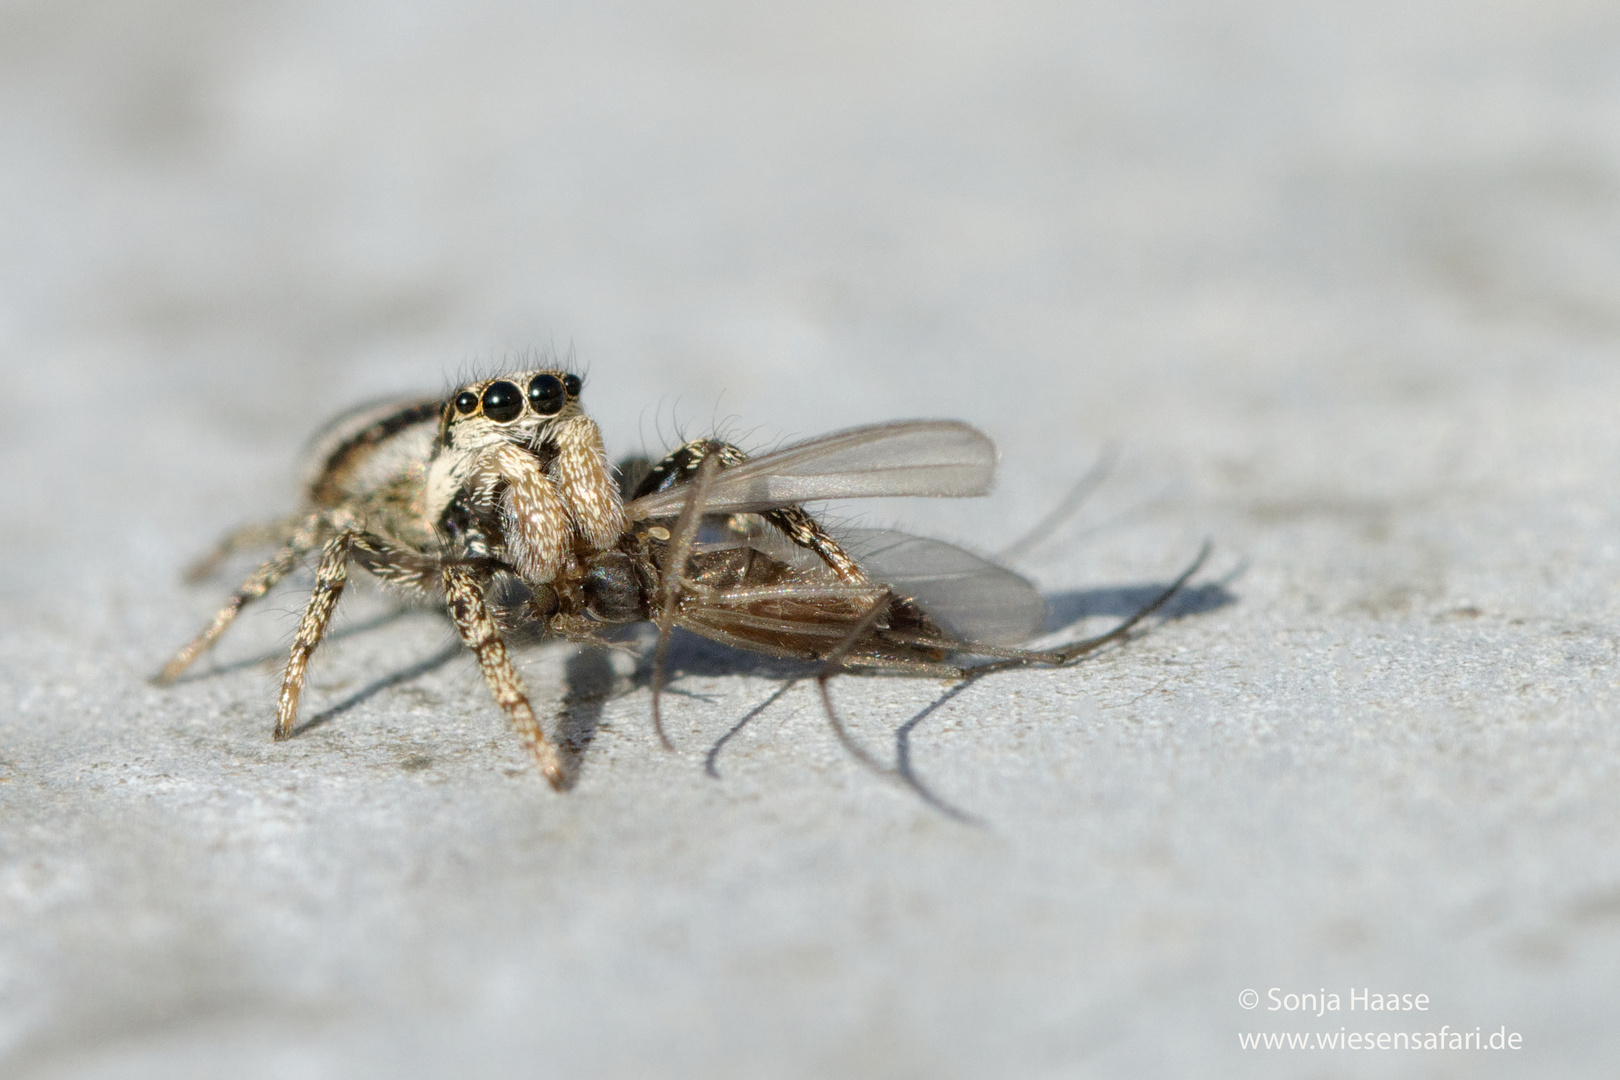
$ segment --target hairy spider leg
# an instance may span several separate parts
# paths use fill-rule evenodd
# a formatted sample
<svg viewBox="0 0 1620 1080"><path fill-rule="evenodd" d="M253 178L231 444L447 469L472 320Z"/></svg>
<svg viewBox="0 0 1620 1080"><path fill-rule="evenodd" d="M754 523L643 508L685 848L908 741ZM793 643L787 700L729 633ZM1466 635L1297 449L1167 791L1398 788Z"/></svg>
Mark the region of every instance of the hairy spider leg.
<svg viewBox="0 0 1620 1080"><path fill-rule="evenodd" d="M437 575L438 563L430 558L397 546L374 534L348 530L332 538L324 546L313 590L304 610L288 659L278 700L277 719L273 735L276 740L283 740L294 735L299 701L309 659L320 643L348 580L348 564L351 559L386 580L420 590L427 583L426 574Z"/></svg>
<svg viewBox="0 0 1620 1080"><path fill-rule="evenodd" d="M490 577L489 571L464 564L452 564L444 567L442 573L443 587L449 612L464 643L474 652L489 689L535 757L542 772L556 790L565 787L566 779L558 752L548 741L535 715L495 620L486 603L485 593Z"/></svg>
<svg viewBox="0 0 1620 1080"><path fill-rule="evenodd" d="M240 527L225 535L211 550L194 560L182 573L182 581L187 584L197 584L213 576L225 559L241 551L260 547L285 545L305 518L303 514L274 521L251 523Z"/></svg>
<svg viewBox="0 0 1620 1080"><path fill-rule="evenodd" d="M261 598L275 585L295 569L304 555L320 543L321 537L334 526L325 511L306 516L295 529L282 548L267 561L254 570L200 634L176 653L152 680L158 685L167 685L179 677L201 654L210 649L230 626L245 605Z"/></svg>
<svg viewBox="0 0 1620 1080"><path fill-rule="evenodd" d="M284 740L293 734L299 700L309 657L320 642L347 581L350 542L356 534L344 531L326 543L317 569L314 587L303 613L286 665L279 697L273 739Z"/></svg>

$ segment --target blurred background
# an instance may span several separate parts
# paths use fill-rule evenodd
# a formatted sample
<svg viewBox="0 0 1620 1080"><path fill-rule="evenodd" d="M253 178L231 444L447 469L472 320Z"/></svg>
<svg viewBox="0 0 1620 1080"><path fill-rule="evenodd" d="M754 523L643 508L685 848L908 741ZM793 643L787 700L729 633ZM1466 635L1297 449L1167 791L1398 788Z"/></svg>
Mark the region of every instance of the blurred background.
<svg viewBox="0 0 1620 1080"><path fill-rule="evenodd" d="M1614 342L1620 313L1620 211L1617 200L1620 16L1604 3L1331 3L556 4L8 3L0 6L0 379L17 409L5 426L14 464L93 424L114 460L73 457L76 488L162 471L186 488L224 454L246 488L285 476L290 452L326 415L359 398L441 386L539 349L575 358L615 453L728 419L772 437L901 415L961 415L987 426L1036 490L1058 483L1103 442L1123 438L1189 467L1177 446L1224 408L1244 412L1272 460L1302 436L1290 420L1316 409L1405 407L1440 395L1467 411L1478 387L1510 388L1529 365L1580 366ZM62 478L23 463L8 480L32 515L47 511ZM31 543L13 514L7 545ZM255 514L258 497L220 513Z"/></svg>
<svg viewBox="0 0 1620 1080"><path fill-rule="evenodd" d="M1539 1075L1610 1075L1617 888L1613 714L1620 573L1620 6L1600 0L1285 3L1278 0L750 4L0 0L0 612L7 736L0 746L0 1060L28 1076L198 1075L245 1054L265 1076L399 1074L472 1061L497 1074L550 1054L596 1075L1526 1075L1516 1063L1242 1057L1229 1048L1242 988L1357 980L1447 1000L1459 1023L1516 1023L1532 1033ZM1209 534L1236 604L1155 634L1123 669L1064 684L1010 676L942 729L930 776L993 827L968 832L846 762L804 698L799 743L765 736L724 789L649 749L641 696L610 707L588 783L560 803L480 772L505 752L468 669L418 685L444 701L425 712L389 693L289 749L264 741L270 677L255 668L160 696L140 680L219 600L177 587L176 570L221 530L292 505L299 447L327 416L358 400L447 386L545 353L569 360L615 456L720 426L750 445L898 416L962 416L990 432L1004 455L999 490L983 504L906 508L907 521L989 552L1019 536L1110 443L1122 462L1086 513L1114 527L1046 545L1023 565L1045 588L1164 581ZM463 706L476 734L461 764L395 766L391 740ZM772 690L735 677L706 687L705 746ZM246 622L275 654L302 596ZM384 672L421 659L438 627L391 639ZM734 1042L693 1039L719 1015L735 1020ZM390 771L351 777L348 754ZM435 731L414 762L455 742Z"/></svg>

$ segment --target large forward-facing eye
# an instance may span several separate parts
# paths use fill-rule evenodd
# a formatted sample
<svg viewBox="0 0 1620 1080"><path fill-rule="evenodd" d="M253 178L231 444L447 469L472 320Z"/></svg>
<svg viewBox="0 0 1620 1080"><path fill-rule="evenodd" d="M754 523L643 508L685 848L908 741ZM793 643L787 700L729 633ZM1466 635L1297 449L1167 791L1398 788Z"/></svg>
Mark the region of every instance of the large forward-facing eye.
<svg viewBox="0 0 1620 1080"><path fill-rule="evenodd" d="M508 381L500 380L489 385L483 393L482 399L484 416L494 421L504 423L512 420L521 414L523 406L522 393L516 385Z"/></svg>
<svg viewBox="0 0 1620 1080"><path fill-rule="evenodd" d="M543 372L533 378L528 387L528 399L534 411L543 416L556 415L565 405L566 394L564 382L555 375Z"/></svg>

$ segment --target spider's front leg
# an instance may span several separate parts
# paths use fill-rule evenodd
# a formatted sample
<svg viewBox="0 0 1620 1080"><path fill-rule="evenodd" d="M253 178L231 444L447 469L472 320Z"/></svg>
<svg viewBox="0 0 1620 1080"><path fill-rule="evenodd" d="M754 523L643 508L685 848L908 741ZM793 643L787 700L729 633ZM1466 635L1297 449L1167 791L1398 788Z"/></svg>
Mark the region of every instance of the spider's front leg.
<svg viewBox="0 0 1620 1080"><path fill-rule="evenodd" d="M587 553L613 549L627 528L620 495L608 468L597 425L587 417L579 416L558 424L548 437L553 454L544 465L541 457L521 446L505 443L487 449L478 466L483 483L497 482L501 491L501 527L508 560L521 578L531 585L547 584L574 564L576 551Z"/></svg>
<svg viewBox="0 0 1620 1080"><path fill-rule="evenodd" d="M442 580L448 610L464 643L474 652L489 689L535 757L543 773L554 788L561 789L567 781L558 752L547 740L535 715L485 597L490 573L464 564L451 564L443 567Z"/></svg>
<svg viewBox="0 0 1620 1080"><path fill-rule="evenodd" d="M286 667L279 697L274 739L283 740L295 732L297 710L309 658L322 639L347 582L348 563L352 558L381 579L416 592L438 587L438 561L429 556L403 549L373 534L350 530L333 537L325 546L316 573L315 586L303 614Z"/></svg>

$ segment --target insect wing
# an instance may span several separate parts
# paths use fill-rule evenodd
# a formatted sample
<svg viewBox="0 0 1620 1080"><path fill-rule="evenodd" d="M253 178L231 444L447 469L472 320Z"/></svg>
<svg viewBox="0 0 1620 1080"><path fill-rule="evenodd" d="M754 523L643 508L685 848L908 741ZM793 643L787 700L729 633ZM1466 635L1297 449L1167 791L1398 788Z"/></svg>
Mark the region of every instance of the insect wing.
<svg viewBox="0 0 1620 1080"><path fill-rule="evenodd" d="M913 601L946 631L963 641L995 645L1022 644L1043 631L1046 604L1037 589L1021 575L948 543L892 530L846 529L837 532L838 542L851 554L873 581L886 585L897 595ZM813 552L796 546L771 530L742 542L701 546L700 550L720 550L727 547L750 546L806 575L826 578L825 584L797 586L801 598L808 601L851 592L850 587L838 584L826 566ZM753 598L745 589L735 594L738 601ZM812 637L817 631L807 625L799 632Z"/></svg>
<svg viewBox="0 0 1620 1080"><path fill-rule="evenodd" d="M890 530L853 530L841 534L851 553L872 578L889 586L896 594L911 600L942 626L965 641L996 645L1011 645L1025 642L1041 634L1045 615L1045 602L1034 586L1021 576L949 543Z"/></svg>
<svg viewBox="0 0 1620 1080"><path fill-rule="evenodd" d="M946 421L904 421L850 429L796 444L717 472L709 488L702 508L706 514L757 512L818 500L894 496L967 497L988 492L994 468L995 450L990 438L964 422ZM626 509L632 521L677 515L690 496L690 485L678 484L635 500Z"/></svg>

